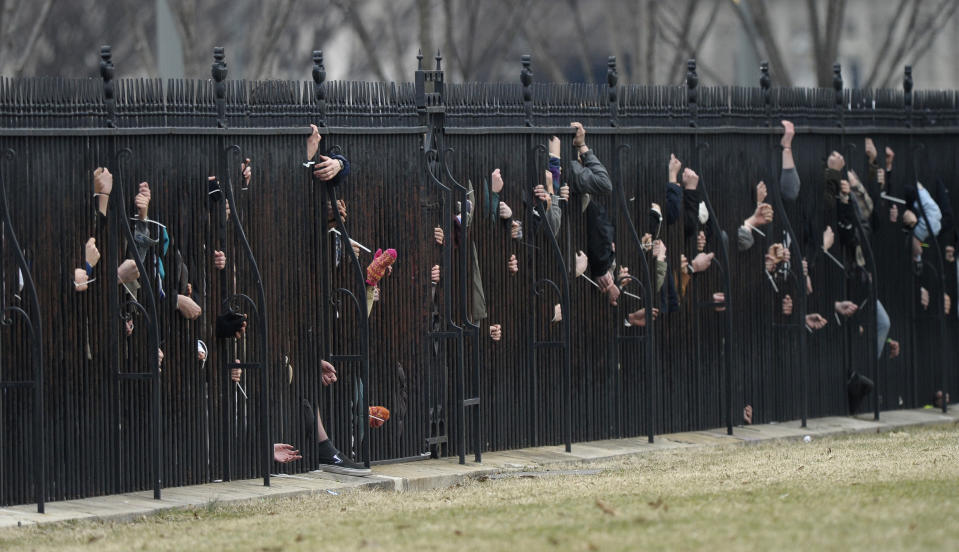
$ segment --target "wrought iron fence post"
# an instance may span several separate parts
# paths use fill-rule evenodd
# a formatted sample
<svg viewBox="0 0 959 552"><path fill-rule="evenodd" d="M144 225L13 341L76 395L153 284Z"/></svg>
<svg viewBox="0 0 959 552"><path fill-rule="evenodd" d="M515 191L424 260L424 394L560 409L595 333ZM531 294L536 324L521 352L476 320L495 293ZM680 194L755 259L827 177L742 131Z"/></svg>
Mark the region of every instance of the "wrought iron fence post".
<svg viewBox="0 0 959 552"><path fill-rule="evenodd" d="M562 384L561 391L565 407L563 415L562 432L566 452L571 452L572 434L571 335L572 311L570 306L569 273L562 249L548 221L546 202L534 197L529 206L538 218L539 222L527 229L531 240L535 231L545 234L555 261L555 267L561 278L559 283L548 277L539 277L536 273L535 248L531 249L528 263L533 302L532 312L533 321L525 330L528 337L527 365L531 378L530 398L533 416L531 427L534 444L539 444L539 410L538 403L541 395L536 375L539 349L560 349L562 361ZM561 315L561 341L551 339L541 340L536 335L541 325L537 322L540 310L534 301L550 290L558 295ZM527 185L530 191L538 185L547 168L548 152L542 144L534 144L536 130L532 129L526 134L527 162ZM521 57L522 68L520 76L528 114L532 109L532 80L531 59L528 54ZM532 121L528 118L526 127L532 127Z"/></svg>
<svg viewBox="0 0 959 552"><path fill-rule="evenodd" d="M623 242L631 243L637 252L640 263L639 272L640 278L629 276L617 281L617 285L622 289L631 281L637 281L641 291L641 300L646 314L644 332L638 335L624 335L622 322L625 300L614 310L613 321L612 356L614 360L612 364L620 374L630 372L623 365L642 358L645 372L644 383L647 393L645 413L647 427L648 442L653 443L655 432L655 377L656 373L655 338L655 318L653 314L655 291L655 285L643 245L629 211L629 204L626 198L624 172L622 168L622 151L630 149L627 144L615 143L613 153L613 180L614 190L611 196L611 210L618 211L626 224L627 235ZM618 78L615 56L609 56L607 74L609 121L611 127L618 127L618 103L616 86ZM629 344L639 344L642 348L642 355L623 354L622 349ZM623 405L618 405L617 414L621 416ZM620 142L618 135L614 142Z"/></svg>
<svg viewBox="0 0 959 552"><path fill-rule="evenodd" d="M106 113L106 126L113 128L116 126L115 116L116 108L114 85L112 80L114 75L114 66L112 62L112 50L110 45L102 45L100 53L101 60L100 65L100 72L103 83L103 100Z"/></svg>
<svg viewBox="0 0 959 552"><path fill-rule="evenodd" d="M533 104L531 86L533 74L531 68L531 57L528 53L521 56L522 69L521 72L521 81L523 88L523 100L525 116L525 126L529 127L533 126L532 119L533 115L532 110Z"/></svg>
<svg viewBox="0 0 959 552"><path fill-rule="evenodd" d="M45 513L45 506L47 482L47 454L44 407L44 382L43 321L35 284L23 251L18 240L11 216L6 191L6 179L0 166L0 218L0 265L3 263L3 251L7 248L11 249L18 272L17 279L22 278L24 307L7 305L5 296L0 295L0 326L13 325L14 321L12 315L17 315L26 326L30 344L30 354L33 367L33 379L24 381L3 381L0 376L0 392L5 396L8 390L15 388L31 389L33 393L33 411L31 445L35 452L31 460L38 513ZM13 149L6 149L1 161L5 163L15 159L16 155ZM0 267L0 286L5 283L2 265ZM0 445L7 446L0 438Z"/></svg>
<svg viewBox="0 0 959 552"><path fill-rule="evenodd" d="M839 150L845 151L845 133L843 95L843 79L841 73L841 66L838 62L833 64L833 74L834 110L837 125L840 129L840 143ZM843 364L847 374L851 374L853 370L852 365L852 352L850 331L848 325L841 334L842 344ZM803 384L803 420L805 426L808 404L808 383L804 377ZM844 270L842 285L842 291L843 297L848 297L849 293L848 277ZM842 259L845 266L846 259L845 254ZM808 375L808 368L804 368L806 374ZM880 391L876 388L876 397Z"/></svg>
<svg viewBox="0 0 959 552"><path fill-rule="evenodd" d="M866 323L865 337L867 344L876 343L878 332L878 272L871 244L871 236L867 234L863 225L861 209L856 199L851 200L854 216L854 228L859 238L867 271L870 275L868 282L868 304L870 308ZM833 67L833 86L835 94L835 106L839 125L841 129L841 147L846 150L844 116L846 104L840 63L835 63ZM870 352L867 358L868 371L874 382L875 397L874 408L874 419L878 421L880 416L880 404L879 367L877 357ZM852 338L850 329L851 325L847 325L846 338L847 338L846 349L849 365L848 370L852 370L853 357Z"/></svg>
<svg viewBox="0 0 959 552"><path fill-rule="evenodd" d="M776 149L772 131L774 124L772 115L771 80L768 62L764 61L760 64L761 75L759 81L764 103L764 111L767 129L767 144L769 172L767 178L770 182L768 186L775 208L783 222L784 230L789 239L795 258L804 259L801 245L792 226L782 198L781 183L775 174L775 166L774 153ZM807 333L805 322L807 311L807 291L802 263L791 265L788 276L795 282L798 295L796 310L798 322L794 324L783 324L786 333L796 332L798 339L801 386L805 386L808 375L808 366ZM807 397L801 393L802 400L801 411L801 427L807 427Z"/></svg>
<svg viewBox="0 0 959 552"><path fill-rule="evenodd" d="M317 116L318 122L317 126L322 127L326 126L327 109L325 81L326 77L326 71L324 66L322 50L313 50L312 55L313 64L312 75L314 83L314 114Z"/></svg>
<svg viewBox="0 0 959 552"><path fill-rule="evenodd" d="M617 91L618 73L616 67L616 56L609 56L607 66L607 101L609 112L609 123L611 127L616 127L618 123L618 96Z"/></svg>
<svg viewBox="0 0 959 552"><path fill-rule="evenodd" d="M324 187L316 200L315 213L316 220L320 221L320 233L322 237L317 240L321 282L320 303L322 325L319 347L321 359L329 361L332 354L332 323L333 296L331 286L331 276L333 269L333 260L329 249L330 237L327 231L328 223L328 215L324 205L326 198ZM316 119L316 125L321 128L326 126L327 107L326 98L325 70L322 51L315 49L312 53L313 68L311 73L313 82L313 114ZM308 400L314 415L318 408L318 397L325 394L327 399L326 404L325 423L331 427L334 423L333 418L334 410L332 406L333 389L328 387L315 394L311 391L307 391L307 396L315 400ZM315 438L318 430L314 427L307 426L304 433L310 436L307 442L313 444L312 450L307 456L313 467L317 465L314 459L316 455ZM306 185L313 188L312 166L307 169Z"/></svg>
<svg viewBox="0 0 959 552"><path fill-rule="evenodd" d="M223 217L220 226L222 244L225 252L226 234L226 206L230 208L233 229L242 251L249 262L253 285L256 289L258 299L254 302L248 295L234 292L228 285L226 270L220 271L221 292L224 297L220 305L225 312L235 313L240 302L245 302L252 310L253 331L256 339L255 353L261 358L255 361L236 362L227 354L226 338L219 339L218 349L223 367L222 376L228 380L222 388L224 400L221 405L225 409L226 423L224 430L224 480L232 479L231 460L232 408L229 398L231 387L229 377L232 369L237 368L254 371L260 384L259 395L260 446L264 486L270 486L270 475L273 458L273 448L270 433L270 404L268 326L267 305L261 275L254 255L241 222L241 213L235 200L232 182L235 167L242 159L242 155L238 155L239 159L232 160L230 155L241 153L238 145L226 145L227 124L226 115L226 80L228 70L223 47L215 47L211 74L214 80L214 96L217 113L217 125L220 130L217 134L219 185L223 194L223 206L218 209Z"/></svg>
<svg viewBox="0 0 959 552"><path fill-rule="evenodd" d="M948 411L948 401L946 400L948 380L948 362L945 345L946 329L944 305L942 295L945 291L946 287L943 253L937 236L933 231L922 201L917 198L916 203L920 217L924 220L929 233L929 240L935 252L935 269L937 273L939 284L939 288L930 301L934 306L938 332L940 373L941 380L942 404L941 409L944 414ZM912 93L913 83L911 66L906 65L904 72L904 104L906 101L907 127L913 129L913 97ZM921 142L917 147L913 143L913 134L910 130L910 150L914 172L914 184L918 190L920 184L916 152L920 149L925 149L925 145Z"/></svg>
<svg viewBox="0 0 959 552"><path fill-rule="evenodd" d="M225 51L223 47L214 47L214 60L211 73L214 80L214 86L215 102L217 117L217 124L218 128L226 128L227 124L226 119L225 106L226 86L225 80L228 72L225 60Z"/></svg>
<svg viewBox="0 0 959 552"><path fill-rule="evenodd" d="M121 381L143 381L151 383L150 457L151 461L154 496L158 501L161 497L162 478L161 391L160 370L158 354L160 345L156 300L152 281L137 251L133 234L125 214L126 205L124 187L127 177L123 161L131 159L134 153L128 148L118 149L118 134L114 131L110 136L110 158L116 172L113 190L108 199L107 215L111 238L107 248L108 267L118 266L119 241L125 241L125 252L134 262L139 273L140 288L145 299L145 305L136 297L121 303L119 293L120 282L117 273L112 270L106 269L109 291L110 313L110 361L113 369L115 390L111 401L114 408L114 434L116 451L120 451L121 427L118 404L122 394ZM122 355L119 350L119 321L122 317L121 309L128 305L147 319L148 342L146 355L149 372L125 372L121 370ZM106 45L101 48L100 70L103 81L103 96L107 114L107 125L111 128L116 128L116 114L112 79L114 75L111 46ZM115 478L118 493L121 486L122 471L118 465ZM118 464L119 453L115 452Z"/></svg>
<svg viewBox="0 0 959 552"><path fill-rule="evenodd" d="M906 129L910 129L909 136L909 149L912 162L915 167L915 156L914 135L912 131L913 125L913 88L912 67L906 64L904 71L903 83L905 122ZM911 361L910 364L914 367L918 366L918 355L917 346L909 347L908 353ZM918 370L913 369L913 400L918 401ZM915 301L910 301L910 322L916 321L916 308ZM910 335L914 337L917 334L914 322L909 325ZM910 272L910 276L915 286L916 278L914 272ZM912 343L917 343L918 339L912 339Z"/></svg>
<svg viewBox="0 0 959 552"><path fill-rule="evenodd" d="M719 224L716 213L711 204L705 184L705 178L701 174L698 186L702 189L704 201L709 215L709 222L718 241L719 265L723 275L723 284L725 301L725 308L721 314L724 320L722 325L723 333L721 339L720 358L721 374L725 381L724 393L727 434L733 435L733 417L731 375L730 364L732 360L731 349L733 304L731 294L730 269L730 260L728 250L728 239L726 233ZM701 146L706 144L700 144L698 126L698 78L695 58L687 61L686 85L687 89L687 104L689 112L689 127L696 129L693 133L693 146L697 168L702 172ZM709 301L708 306L713 306Z"/></svg>
<svg viewBox="0 0 959 552"><path fill-rule="evenodd" d="M220 478L224 481L232 480L233 467L234 425L236 401L231 399L231 385L223 382L220 386L220 406L223 410L223 426L221 438L223 472ZM225 81L228 71L225 59L225 53L223 47L215 47L211 75L214 80L214 101L218 128L225 128ZM225 197L215 205L219 246L218 250L228 252L227 223L228 225L227 211L228 203ZM224 136L217 136L217 187L223 186L228 177L229 169L223 159L226 146ZM217 339L217 363L223 366L228 366L235 360L229 351L226 339ZM218 272L220 292L223 296L222 304L229 300L229 268ZM215 371L216 377L222 379L222 371ZM233 213L237 218L240 213Z"/></svg>
<svg viewBox="0 0 959 552"><path fill-rule="evenodd" d="M463 328L453 321L452 256L454 216L452 187L445 183L447 176L445 171L447 148L445 141L445 77L441 67L442 57L437 51L435 70L423 70L423 57L421 52L417 55L418 67L415 73L415 101L421 124L427 128L422 148L421 162L424 194L432 188L440 196L441 226L444 237L441 256L442 317L442 328L427 332L431 343L445 343L452 340L455 349L454 380L462 373ZM448 418L448 347L440 345L436 361L430 363L428 382L428 407L430 418L430 435L427 439L433 458L448 455L449 437L447 428ZM461 404L459 379L453 382L457 404ZM465 452L462 445L458 452L461 462L465 464ZM459 405L456 412L462 417Z"/></svg>

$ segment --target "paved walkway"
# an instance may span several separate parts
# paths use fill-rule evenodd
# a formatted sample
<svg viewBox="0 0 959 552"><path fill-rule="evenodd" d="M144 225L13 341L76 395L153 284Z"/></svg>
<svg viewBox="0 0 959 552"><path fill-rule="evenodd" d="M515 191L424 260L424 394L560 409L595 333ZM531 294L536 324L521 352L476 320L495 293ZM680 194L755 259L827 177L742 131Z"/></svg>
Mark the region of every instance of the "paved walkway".
<svg viewBox="0 0 959 552"><path fill-rule="evenodd" d="M799 421L737 427L734 436L726 436L725 428L657 436L651 445L645 437L578 443L574 444L570 454L565 453L562 446L548 446L484 454L482 463L458 464L455 458L376 466L369 477L351 477L319 472L272 478L272 487L264 487L261 480L247 480L163 489L163 500L155 501L149 491L48 503L45 514L37 514L35 504L0 508L0 528L83 519L127 520L169 509L205 505L211 502L226 503L246 501L264 497L282 497L320 493L341 493L361 488L406 491L448 487L466 478L505 472L604 460L658 450L734 444L750 444L781 439L800 439L806 435L817 437L874 431L878 432L912 426L959 422L959 408L953 407L948 414L930 409L883 411L880 422L874 422L871 415L855 417L829 417L809 420L807 429L801 428Z"/></svg>

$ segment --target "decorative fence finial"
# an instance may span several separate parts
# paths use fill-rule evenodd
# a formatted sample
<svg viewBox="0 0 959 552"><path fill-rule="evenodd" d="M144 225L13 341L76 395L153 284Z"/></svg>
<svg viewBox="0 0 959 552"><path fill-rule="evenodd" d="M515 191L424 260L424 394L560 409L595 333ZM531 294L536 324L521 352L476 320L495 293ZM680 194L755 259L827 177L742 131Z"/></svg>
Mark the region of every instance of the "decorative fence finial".
<svg viewBox="0 0 959 552"><path fill-rule="evenodd" d="M835 106L837 113L838 123L839 127L843 125L842 118L843 120L843 80L841 72L841 66L838 62L833 64L833 88L835 92Z"/></svg>
<svg viewBox="0 0 959 552"><path fill-rule="evenodd" d="M610 126L617 126L618 108L617 89L618 75L616 67L616 56L608 56L607 80L608 90L608 105L610 113Z"/></svg>
<svg viewBox="0 0 959 552"><path fill-rule="evenodd" d="M522 67L520 76L523 87L523 98L526 117L525 126L532 126L532 97L531 86L533 74L531 68L531 55L525 54L521 56Z"/></svg>
<svg viewBox="0 0 959 552"><path fill-rule="evenodd" d="M104 105L106 110L107 120L107 126L112 128L116 126L116 106L113 82L114 72L114 66L112 62L112 49L110 45L102 45L100 52L100 72L103 82Z"/></svg>
<svg viewBox="0 0 959 552"><path fill-rule="evenodd" d="M843 80L841 72L841 66L838 62L833 64L833 87L836 94L835 99L835 104L840 107L843 103Z"/></svg>
<svg viewBox="0 0 959 552"><path fill-rule="evenodd" d="M912 94L913 88L912 65L906 65L904 69L903 87L904 95L904 105L910 109L912 106Z"/></svg>
<svg viewBox="0 0 959 552"><path fill-rule="evenodd" d="M226 88L225 81L227 74L227 65L225 61L225 51L223 47L214 47L214 61L212 65L211 73L215 82L214 89L217 114L217 124L219 128L226 128L226 97Z"/></svg>
<svg viewBox="0 0 959 552"><path fill-rule="evenodd" d="M435 56L435 70L423 69L423 55L421 49L417 55L417 68L415 72L414 92L417 109L421 116L425 117L428 109L434 110L444 109L445 99L444 74L441 67L442 57L440 50L438 49Z"/></svg>
<svg viewBox="0 0 959 552"><path fill-rule="evenodd" d="M314 50L312 54L313 63L312 76L314 83L314 96L317 114L319 117L319 126L326 126L326 116L327 112L326 97L326 90L324 84L326 77L326 73L323 60L323 54L322 50Z"/></svg>
<svg viewBox="0 0 959 552"><path fill-rule="evenodd" d="M769 71L769 65L767 61L761 61L760 66L761 73L760 80L760 85L766 112L767 120L769 116L771 104L771 96L770 92L771 86L771 77Z"/></svg>
<svg viewBox="0 0 959 552"><path fill-rule="evenodd" d="M913 125L912 117L913 105L913 88L912 65L906 65L904 69L903 85L904 97L904 106L906 113L906 124L907 128L911 128Z"/></svg>
<svg viewBox="0 0 959 552"><path fill-rule="evenodd" d="M696 59L690 59L687 63L687 72L686 76L687 92L687 103L690 115L690 126L695 128L698 112L697 95L698 77L696 70Z"/></svg>

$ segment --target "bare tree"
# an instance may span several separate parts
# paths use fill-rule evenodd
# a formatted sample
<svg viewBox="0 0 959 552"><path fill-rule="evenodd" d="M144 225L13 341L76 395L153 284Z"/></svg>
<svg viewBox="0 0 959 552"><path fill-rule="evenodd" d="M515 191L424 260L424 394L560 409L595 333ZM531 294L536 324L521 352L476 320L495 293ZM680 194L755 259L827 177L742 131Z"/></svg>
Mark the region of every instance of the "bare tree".
<svg viewBox="0 0 959 552"><path fill-rule="evenodd" d="M4 0L0 9L0 32L2 32L2 45L0 45L0 74L15 76L20 76L31 55L35 51L35 47L55 0L44 0L40 2L34 2L27 0Z"/></svg>
<svg viewBox="0 0 959 552"><path fill-rule="evenodd" d="M668 10L658 10L656 20L668 32L662 33L663 40L672 46L674 51L674 56L668 67L670 72L667 82L674 83L682 79L684 72L684 59L697 57L710 33L717 18L717 14L723 3L710 1L711 7L700 29L694 33L694 24L700 14L705 13L701 11L702 6L699 0L688 0L679 21L673 21ZM714 71L706 64L701 63L698 68L703 74L721 85L726 83L724 78Z"/></svg>
<svg viewBox="0 0 959 552"><path fill-rule="evenodd" d="M734 5L746 32L753 40L754 47L759 55L761 44L765 52L765 58L769 60L771 72L777 85L786 87L791 86L793 81L790 76L788 67L784 60L763 0L733 0Z"/></svg>
<svg viewBox="0 0 959 552"><path fill-rule="evenodd" d="M249 63L248 77L254 79L264 79L274 75L273 64L282 50L279 46L280 38L284 35L291 16L297 4L297 0L276 0L272 2L264 2L260 4L260 17L257 18L248 38L248 43L250 47L248 65Z"/></svg>
<svg viewBox="0 0 959 552"><path fill-rule="evenodd" d="M921 0L899 0L895 13L905 16L891 18L886 29L884 48L881 54L877 56L864 84L865 88L889 86L905 61L915 63L923 57L947 24L951 21L959 4L958 0L939 0L930 10L921 10L924 5L928 8L928 2L924 4Z"/></svg>
<svg viewBox="0 0 959 552"><path fill-rule="evenodd" d="M959 0L939 0L933 3L922 0L899 0L883 36L876 32L878 51L863 87L888 87L904 62L916 63L923 57L954 15L959 4ZM839 58L839 49L846 18L847 0L827 0L824 11L820 15L820 0L805 0L812 45L812 64L816 77L816 85L828 88L832 83L832 64ZM768 59L775 79L780 86L791 86L793 82L763 0L733 0L737 13L748 35L753 36L756 50Z"/></svg>
<svg viewBox="0 0 959 552"><path fill-rule="evenodd" d="M513 49L515 43L514 28L533 17L529 12L532 6L519 2L502 1L497 3L487 3L468 0L443 0L444 49L448 54L448 68L459 73L462 80L471 81L500 74L505 62L518 62L518 56Z"/></svg>

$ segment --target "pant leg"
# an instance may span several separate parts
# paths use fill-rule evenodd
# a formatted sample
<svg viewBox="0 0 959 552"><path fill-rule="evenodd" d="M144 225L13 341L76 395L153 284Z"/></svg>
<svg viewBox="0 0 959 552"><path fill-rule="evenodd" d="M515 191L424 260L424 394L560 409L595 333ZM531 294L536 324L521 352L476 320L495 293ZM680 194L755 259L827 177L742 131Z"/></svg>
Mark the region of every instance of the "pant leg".
<svg viewBox="0 0 959 552"><path fill-rule="evenodd" d="M471 276L471 298L470 313L472 322L478 322L488 317L487 307L482 280L482 274L479 265L477 251L475 243L471 243L471 259L472 263Z"/></svg>
<svg viewBox="0 0 959 552"><path fill-rule="evenodd" d="M885 342L887 338L891 323L888 315L881 302L877 300L876 306L877 310L877 357L881 357Z"/></svg>

